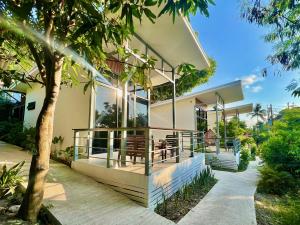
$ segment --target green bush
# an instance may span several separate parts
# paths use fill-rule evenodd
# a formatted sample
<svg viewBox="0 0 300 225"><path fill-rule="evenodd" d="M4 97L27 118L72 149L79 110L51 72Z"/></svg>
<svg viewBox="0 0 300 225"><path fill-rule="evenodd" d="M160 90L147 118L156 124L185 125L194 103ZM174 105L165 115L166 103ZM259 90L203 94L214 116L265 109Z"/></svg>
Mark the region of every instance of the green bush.
<svg viewBox="0 0 300 225"><path fill-rule="evenodd" d="M23 124L21 122L17 121L4 121L0 122L0 140L22 147L27 150L34 152L36 148L35 145L35 139L36 129L32 127L28 128L23 128Z"/></svg>
<svg viewBox="0 0 300 225"><path fill-rule="evenodd" d="M19 174L25 162L26 161L23 161L19 163L9 169L8 170L6 165L3 166L1 171L0 172L0 199L8 195L9 194L13 194L15 189L20 182L22 181L22 177Z"/></svg>
<svg viewBox="0 0 300 225"><path fill-rule="evenodd" d="M251 152L251 160L255 160L256 159L257 151L257 146L256 145L252 145L250 150Z"/></svg>
<svg viewBox="0 0 300 225"><path fill-rule="evenodd" d="M275 121L273 126L270 132L268 140L263 143L261 147L261 155L265 162L271 167L278 170L286 171L290 173L295 177L300 177L300 113L300 108L296 108L292 109L283 110L280 114L279 119Z"/></svg>
<svg viewBox="0 0 300 225"><path fill-rule="evenodd" d="M268 141L265 142L262 146L261 152L261 156L268 165L277 169L277 170L281 170L286 171L290 173L295 176L299 177L300 173L300 130L293 130L285 131L282 130L271 136Z"/></svg>
<svg viewBox="0 0 300 225"><path fill-rule="evenodd" d="M260 169L261 176L257 187L258 192L262 193L273 194L281 195L285 194L289 191L294 190L297 186L297 185L296 181L291 174L285 171L279 171L267 166L265 166Z"/></svg>
<svg viewBox="0 0 300 225"><path fill-rule="evenodd" d="M251 155L249 150L244 148L244 149L241 150L240 155L240 162L238 168L239 171L243 171L247 169L249 162L251 158Z"/></svg>

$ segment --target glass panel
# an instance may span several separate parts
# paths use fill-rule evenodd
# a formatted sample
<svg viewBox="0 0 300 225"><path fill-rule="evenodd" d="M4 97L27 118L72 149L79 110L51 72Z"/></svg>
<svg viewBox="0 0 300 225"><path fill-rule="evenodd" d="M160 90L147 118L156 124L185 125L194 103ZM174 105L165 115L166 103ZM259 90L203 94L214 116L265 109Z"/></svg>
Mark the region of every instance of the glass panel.
<svg viewBox="0 0 300 225"><path fill-rule="evenodd" d="M134 95L129 95L128 98L128 110L127 108L128 112L127 125L129 127L135 127L134 114L135 114L134 109Z"/></svg>
<svg viewBox="0 0 300 225"><path fill-rule="evenodd" d="M95 116L95 127L117 127L117 112L120 116L121 110L121 108L117 106L117 92L116 90L104 87L97 87L96 91L96 95Z"/></svg>
<svg viewBox="0 0 300 225"><path fill-rule="evenodd" d="M136 86L136 95L143 98L147 98L148 97L147 92L148 91L145 91L142 87Z"/></svg>
<svg viewBox="0 0 300 225"><path fill-rule="evenodd" d="M136 126L139 127L144 127L148 126L148 101L145 100L137 97L136 100Z"/></svg>
<svg viewBox="0 0 300 225"><path fill-rule="evenodd" d="M198 131L202 131L206 132L207 130L207 111L206 111L199 107L196 107L195 109L196 113L197 129Z"/></svg>

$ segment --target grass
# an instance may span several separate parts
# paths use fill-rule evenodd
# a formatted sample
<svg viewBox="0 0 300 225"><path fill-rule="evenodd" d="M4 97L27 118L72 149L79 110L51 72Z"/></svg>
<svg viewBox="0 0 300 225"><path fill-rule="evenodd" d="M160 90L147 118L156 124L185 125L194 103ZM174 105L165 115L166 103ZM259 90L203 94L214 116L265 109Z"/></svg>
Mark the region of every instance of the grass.
<svg viewBox="0 0 300 225"><path fill-rule="evenodd" d="M163 202L157 205L155 212L160 215L172 221L177 222L184 216L194 207L198 204L203 197L210 191L212 187L216 184L217 180L214 176L210 168L209 167L193 179L191 183L186 185L170 197L168 198L163 194Z"/></svg>
<svg viewBox="0 0 300 225"><path fill-rule="evenodd" d="M283 196L272 195L268 194L256 193L255 195L256 217L258 225L300 225L300 191L299 191L295 193L290 193Z"/></svg>

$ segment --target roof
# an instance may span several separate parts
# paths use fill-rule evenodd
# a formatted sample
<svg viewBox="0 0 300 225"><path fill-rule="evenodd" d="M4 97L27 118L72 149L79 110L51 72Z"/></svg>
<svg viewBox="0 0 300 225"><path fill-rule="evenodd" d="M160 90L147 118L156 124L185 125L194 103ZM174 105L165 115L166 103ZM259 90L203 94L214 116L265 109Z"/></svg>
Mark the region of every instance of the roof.
<svg viewBox="0 0 300 225"><path fill-rule="evenodd" d="M225 104L226 104L239 101L244 99L242 84L241 80L237 80L239 81L236 81L219 86L201 91L196 92L188 95L181 96L176 98L176 101L179 101L192 98L196 98L197 99L204 104L208 105L215 104L216 102L216 94L220 95L223 99ZM172 102L172 98L168 100L162 101L152 104L151 107L157 107L163 105L168 104Z"/></svg>
<svg viewBox="0 0 300 225"><path fill-rule="evenodd" d="M172 16L168 14L164 14L157 19L154 25L149 19L145 18L141 21L135 21L135 30L136 34L155 50L169 63L175 68L177 66L183 63L189 63L195 65L197 69L201 70L205 68L209 67L209 61L196 35L187 19L185 17L181 16L176 17L173 24ZM155 7L152 9L154 13L158 15L162 7L159 8Z"/></svg>
<svg viewBox="0 0 300 225"><path fill-rule="evenodd" d="M225 109L225 112L226 116L235 116L238 112L238 114L242 114L249 113L253 111L253 103L249 103L251 104L246 104L233 107Z"/></svg>

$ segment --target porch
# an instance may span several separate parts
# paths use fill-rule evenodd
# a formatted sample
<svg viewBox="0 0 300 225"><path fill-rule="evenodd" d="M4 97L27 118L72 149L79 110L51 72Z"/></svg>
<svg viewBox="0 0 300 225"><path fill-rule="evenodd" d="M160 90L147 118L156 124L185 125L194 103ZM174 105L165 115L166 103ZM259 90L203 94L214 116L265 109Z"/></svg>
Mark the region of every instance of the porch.
<svg viewBox="0 0 300 225"><path fill-rule="evenodd" d="M74 160L71 165L73 169L111 187L113 189L125 195L131 199L147 207L153 208L166 197L170 196L185 184L189 183L191 180L205 168L205 153L204 135L202 132L177 129L155 128L150 127L146 128L106 128L80 129L74 130Z"/></svg>

